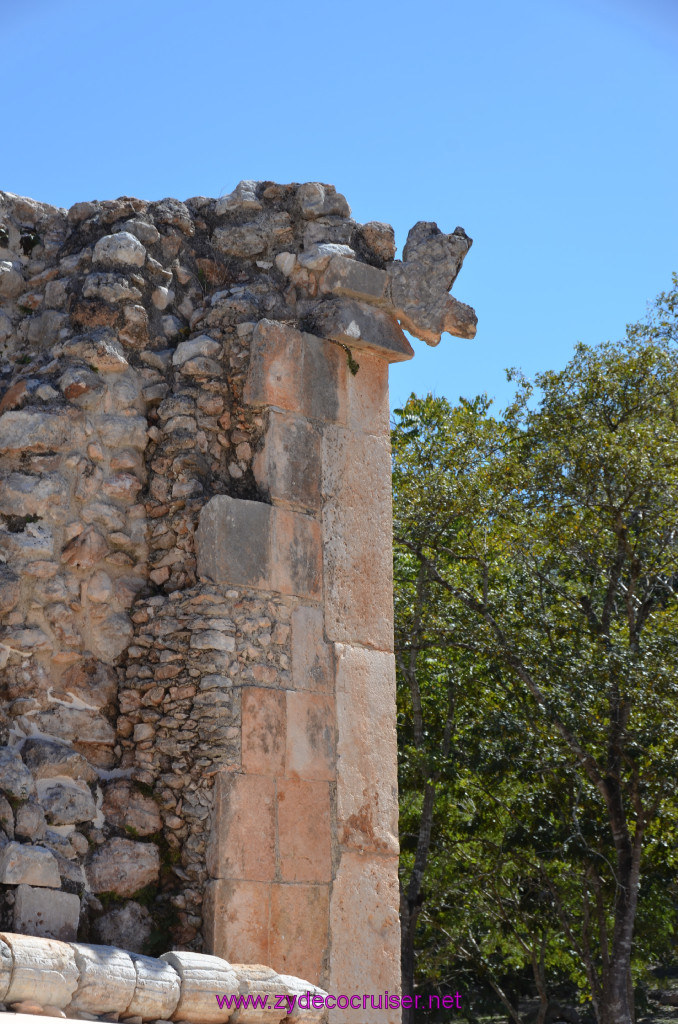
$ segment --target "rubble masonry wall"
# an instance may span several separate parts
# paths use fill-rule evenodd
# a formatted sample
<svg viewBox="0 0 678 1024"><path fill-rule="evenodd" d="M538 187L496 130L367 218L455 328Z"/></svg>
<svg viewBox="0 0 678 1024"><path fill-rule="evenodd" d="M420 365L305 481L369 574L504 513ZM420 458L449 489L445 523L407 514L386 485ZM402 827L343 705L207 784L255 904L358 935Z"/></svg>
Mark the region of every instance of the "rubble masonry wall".
<svg viewBox="0 0 678 1024"><path fill-rule="evenodd" d="M399 990L395 680L392 646L391 517L388 364L413 355L400 324L431 344L445 331L472 338L476 315L447 294L471 243L461 228L448 236L426 221L414 226L399 262L389 225L353 222L345 199L330 186L243 182L224 199L83 202L68 211L0 192L0 927L13 932L108 943L151 954L169 946L213 952L230 961L264 964L340 992Z"/></svg>

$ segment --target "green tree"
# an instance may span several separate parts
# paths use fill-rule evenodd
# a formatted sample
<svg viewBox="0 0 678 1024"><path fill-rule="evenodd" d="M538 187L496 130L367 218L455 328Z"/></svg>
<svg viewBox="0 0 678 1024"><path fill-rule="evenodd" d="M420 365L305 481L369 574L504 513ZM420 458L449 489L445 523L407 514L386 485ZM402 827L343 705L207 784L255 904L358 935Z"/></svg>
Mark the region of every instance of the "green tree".
<svg viewBox="0 0 678 1024"><path fill-rule="evenodd" d="M543 835L523 840L546 920L554 920L590 994L599 1024L631 1024L633 1018L632 951L642 873L651 863L666 863L678 818L674 791L678 768L678 602L676 593L678 520L678 280L671 291L660 296L648 320L628 327L624 341L595 348L579 346L565 370L538 375L533 386L516 374L517 398L501 419L492 418L483 399L453 408L443 399L410 397L393 431L397 662L403 723L401 776L411 829L405 831L402 890L404 988L412 985L416 927L423 901L437 801L460 782L459 722L465 718L464 701L475 703L477 717L492 709L487 684L530 739L531 755L543 761L532 783L544 806L521 811L527 825L546 822ZM413 816L412 791L419 789L421 805ZM549 792L561 810L547 808Z"/></svg>

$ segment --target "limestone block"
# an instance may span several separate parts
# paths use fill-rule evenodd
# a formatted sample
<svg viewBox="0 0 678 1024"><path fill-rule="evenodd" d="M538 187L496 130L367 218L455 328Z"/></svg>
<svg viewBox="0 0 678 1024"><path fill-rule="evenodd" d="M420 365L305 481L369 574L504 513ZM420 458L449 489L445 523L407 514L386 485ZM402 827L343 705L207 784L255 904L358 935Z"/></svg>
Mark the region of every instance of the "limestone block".
<svg viewBox="0 0 678 1024"><path fill-rule="evenodd" d="M179 975L181 984L181 995L177 1006L172 1016L172 1020L189 1020L194 1024L222 1024L228 1020L232 1012L229 1007L219 1008L215 994L238 994L238 978L228 962L212 955L184 952L167 952L161 958L173 967Z"/></svg>
<svg viewBox="0 0 678 1024"><path fill-rule="evenodd" d="M121 828L131 828L139 836L151 835L161 830L162 822L156 801L151 797L139 791L128 779L117 779L108 784L105 789L102 810L107 821Z"/></svg>
<svg viewBox="0 0 678 1024"><path fill-rule="evenodd" d="M26 629L18 628L8 630L3 636L2 640L9 648L20 651L33 653L36 651L49 649L52 645L50 639L45 632L39 629Z"/></svg>
<svg viewBox="0 0 678 1024"><path fill-rule="evenodd" d="M71 430L71 418L65 414L33 412L27 411L9 411L0 416L0 453L44 452L59 448L63 445Z"/></svg>
<svg viewBox="0 0 678 1024"><path fill-rule="evenodd" d="M97 808L91 792L86 784L73 781L42 780L38 785L39 799L47 820L51 824L57 825L72 824L94 820L97 815Z"/></svg>
<svg viewBox="0 0 678 1024"><path fill-rule="evenodd" d="M328 639L362 644L390 652L393 647L392 528L390 445L388 437L358 434L340 427L327 427L323 443L323 490L326 496L323 512L323 545L325 604L325 631Z"/></svg>
<svg viewBox="0 0 678 1024"><path fill-rule="evenodd" d="M93 422L103 443L111 447L129 447L144 450L148 441L147 434L148 425L146 419L140 416L120 416L106 415L92 417Z"/></svg>
<svg viewBox="0 0 678 1024"><path fill-rule="evenodd" d="M297 779L278 780L277 794L278 802L278 846L281 876L284 882L329 882L332 876L329 783L322 781L309 781Z"/></svg>
<svg viewBox="0 0 678 1024"><path fill-rule="evenodd" d="M252 335L250 360L244 393L244 403L251 405L268 405L292 411L299 411L300 380L302 369L303 338L299 331L275 321L264 319L257 324Z"/></svg>
<svg viewBox="0 0 678 1024"><path fill-rule="evenodd" d="M211 358L222 353L222 346L220 343L206 335L201 335L198 337L184 342L180 342L173 354L172 359L173 366L181 366L189 360L198 357L204 357Z"/></svg>
<svg viewBox="0 0 678 1024"><path fill-rule="evenodd" d="M6 1004L27 1000L48 1003L61 1009L68 1005L77 986L78 972L72 947L65 942L36 936L10 933L1 933L0 938L11 948L14 964L11 982L5 997Z"/></svg>
<svg viewBox="0 0 678 1024"><path fill-rule="evenodd" d="M139 239L145 245L153 244L158 241L160 237L160 233L154 225L139 218L135 218L124 222L121 226L121 230L129 232Z"/></svg>
<svg viewBox="0 0 678 1024"><path fill-rule="evenodd" d="M0 312L0 342L4 342L10 337L13 332L13 327L11 319L3 312ZM0 408L0 412L4 410L4 408ZM25 381L20 383L25 384ZM25 395L25 388L24 393ZM4 396L3 401L4 403Z"/></svg>
<svg viewBox="0 0 678 1024"><path fill-rule="evenodd" d="M274 776L283 774L285 761L285 692L259 687L243 687L242 694L242 766L247 775L269 775Z"/></svg>
<svg viewBox="0 0 678 1024"><path fill-rule="evenodd" d="M86 867L86 874L92 892L113 892L120 896L126 897L131 896L140 889L157 881L160 866L158 849L154 844L137 842L120 838L112 838L96 849Z"/></svg>
<svg viewBox="0 0 678 1024"><path fill-rule="evenodd" d="M393 227L387 223L376 221L371 221L358 226L359 238L370 254L383 262L390 262L394 258L396 251L395 235Z"/></svg>
<svg viewBox="0 0 678 1024"><path fill-rule="evenodd" d="M225 652L235 652L235 638L218 630L205 630L191 635L190 646L191 650L213 650Z"/></svg>
<svg viewBox="0 0 678 1024"><path fill-rule="evenodd" d="M132 999L125 1011L125 1016L141 1016L144 1020L157 1019L169 1020L176 1009L181 993L181 985L179 975L169 963L159 959L134 953L130 954L136 974L136 983Z"/></svg>
<svg viewBox="0 0 678 1024"><path fill-rule="evenodd" d="M326 422L343 422L345 418L346 356L335 346L312 335L304 334L284 324L265 319L257 324L252 336L250 360L244 392L244 403L257 406L269 406L289 411L301 416Z"/></svg>
<svg viewBox="0 0 678 1024"><path fill-rule="evenodd" d="M16 472L8 475L0 484L0 512L9 515L34 515L43 517L52 513L55 508L65 504L68 497L69 488L66 479L61 475L54 473L36 476Z"/></svg>
<svg viewBox="0 0 678 1024"><path fill-rule="evenodd" d="M322 280L323 288L330 292L376 305L387 307L389 303L390 281L387 272L339 254L333 257Z"/></svg>
<svg viewBox="0 0 678 1024"><path fill-rule="evenodd" d="M142 297L141 291L136 287L132 286L128 278L119 273L103 272L105 273L90 273L85 279L83 286L83 297L93 299L100 299L106 302L115 303L121 303L126 301L139 302Z"/></svg>
<svg viewBox="0 0 678 1024"><path fill-rule="evenodd" d="M355 230L355 222L339 216L324 216L313 221L307 222L303 230L303 241L305 248L319 241L330 241L342 244L351 244L354 238Z"/></svg>
<svg viewBox="0 0 678 1024"><path fill-rule="evenodd" d="M344 423L346 416L346 382L348 373L347 358L345 353L340 347L313 334L303 333L302 360L299 397L300 401L299 412L310 419L316 419L326 423Z"/></svg>
<svg viewBox="0 0 678 1024"><path fill-rule="evenodd" d="M271 891L282 887L265 882L247 881L235 881L216 879L207 883L203 908L203 914L207 947L220 956L242 958L255 963L269 963L269 919L271 899Z"/></svg>
<svg viewBox="0 0 678 1024"><path fill-rule="evenodd" d="M269 494L274 503L288 504L293 507L306 510L315 510L320 507L321 449L321 436L318 426L304 419L272 410L269 416L269 421L263 448L258 452L253 465L255 478L260 488Z"/></svg>
<svg viewBox="0 0 678 1024"><path fill-rule="evenodd" d="M20 594L20 586L18 578L5 564L0 564L0 616L4 616L15 607L19 600Z"/></svg>
<svg viewBox="0 0 678 1024"><path fill-rule="evenodd" d="M400 948L398 868L398 858L345 852L342 857L333 887L330 911L331 948L329 990L333 993L378 993L387 990L391 993L400 992ZM330 1022L348 1022L354 1024L400 1024L400 1010L330 1010Z"/></svg>
<svg viewBox="0 0 678 1024"><path fill-rule="evenodd" d="M134 901L130 900L121 905L115 906L96 918L93 924L92 937L101 944L118 946L135 953L140 953L151 935L155 926L152 918L147 908Z"/></svg>
<svg viewBox="0 0 678 1024"><path fill-rule="evenodd" d="M66 324L68 318L65 313L60 313L53 309L49 309L31 318L28 329L28 339L31 343L42 346L55 345L59 339L59 332Z"/></svg>
<svg viewBox="0 0 678 1024"><path fill-rule="evenodd" d="M107 720L89 710L60 705L43 712L39 712L35 715L31 716L31 720L41 732L65 741L73 741L85 743L96 743L112 745L116 742L115 731Z"/></svg>
<svg viewBox="0 0 678 1024"><path fill-rule="evenodd" d="M76 404L79 408L88 410L98 408L103 401L104 387L103 382L95 372L76 365L67 368L58 381L59 388L68 402Z"/></svg>
<svg viewBox="0 0 678 1024"><path fill-rule="evenodd" d="M390 363L409 360L414 356L414 352L403 332L393 317L384 311L349 298L339 298L323 301L316 306L313 312L313 329L322 337L335 340L356 350L366 349L378 353Z"/></svg>
<svg viewBox="0 0 678 1024"><path fill-rule="evenodd" d="M177 228L184 234L190 237L194 235L195 229L188 207L182 201L169 197L149 205L149 213L153 218L156 224L167 224Z"/></svg>
<svg viewBox="0 0 678 1024"><path fill-rule="evenodd" d="M13 966L13 958L10 946L4 940L0 940L0 1000L4 1000L10 985Z"/></svg>
<svg viewBox="0 0 678 1024"><path fill-rule="evenodd" d="M333 186L316 182L308 182L300 185L297 191L297 199L303 219L314 219L325 216L331 216L350 217L350 208L344 196L336 191Z"/></svg>
<svg viewBox="0 0 678 1024"><path fill-rule="evenodd" d="M290 215L286 211L274 212L263 211L253 220L237 225L232 225L226 228L217 228L212 235L213 244L222 252L229 257L249 259L263 253L271 247L282 248L288 246L294 239Z"/></svg>
<svg viewBox="0 0 678 1024"><path fill-rule="evenodd" d="M335 257L349 259L355 259L355 251L346 245L332 242L314 242L298 257L299 264L307 270L320 271L325 270L330 262Z"/></svg>
<svg viewBox="0 0 678 1024"><path fill-rule="evenodd" d="M0 789L13 798L20 800L25 800L35 794L36 790L34 781L31 773L24 763L18 750L12 747L0 747Z"/></svg>
<svg viewBox="0 0 678 1024"><path fill-rule="evenodd" d="M390 421L388 363L382 356L364 350L359 356L360 368L356 375L349 375L347 383L347 427L358 433L373 434L390 438Z"/></svg>
<svg viewBox="0 0 678 1024"><path fill-rule="evenodd" d="M87 335L74 338L66 343L63 350L64 356L82 361L102 373L117 373L126 370L129 365L124 353L123 347L117 339L115 332L109 328L102 328Z"/></svg>
<svg viewBox="0 0 678 1024"><path fill-rule="evenodd" d="M216 776L212 824L207 849L207 868L213 878L268 881L275 877L275 784L273 778L222 772Z"/></svg>
<svg viewBox="0 0 678 1024"><path fill-rule="evenodd" d="M337 775L337 831L339 844L362 851L368 850L398 856L398 818L395 668L394 656L384 652L336 644L336 690L338 746Z"/></svg>
<svg viewBox="0 0 678 1024"><path fill-rule="evenodd" d="M133 503L139 490L142 488L142 482L134 474L122 472L109 476L104 482L102 488L103 493L109 498L127 504Z"/></svg>
<svg viewBox="0 0 678 1024"><path fill-rule="evenodd" d="M276 266L285 277L290 277L297 263L297 259L294 253L287 252L277 253L274 261Z"/></svg>
<svg viewBox="0 0 678 1024"><path fill-rule="evenodd" d="M53 889L37 888L22 883L16 890L14 913L14 928L18 932L66 941L76 939L80 913L80 902L77 895Z"/></svg>
<svg viewBox="0 0 678 1024"><path fill-rule="evenodd" d="M34 886L60 888L61 882L57 861L53 854L45 848L16 842L10 842L0 850L0 880L3 884L16 885L23 883Z"/></svg>
<svg viewBox="0 0 678 1024"><path fill-rule="evenodd" d="M0 792L0 826L10 840L14 838L15 830L15 817L11 805L4 795ZM23 806L32 806L25 804L17 809L17 817Z"/></svg>
<svg viewBox="0 0 678 1024"><path fill-rule="evenodd" d="M106 604L110 599L113 591L113 585L109 575L102 570L98 570L91 576L86 585L86 598L90 602Z"/></svg>
<svg viewBox="0 0 678 1024"><path fill-rule="evenodd" d="M334 685L334 653L332 645L325 642L323 616L322 610L316 607L300 605L292 614L292 637L291 641L292 663L292 676L295 689L325 692L331 692Z"/></svg>
<svg viewBox="0 0 678 1024"><path fill-rule="evenodd" d="M108 544L100 532L90 525L68 542L64 547L61 553L61 561L75 569L91 568L108 553Z"/></svg>
<svg viewBox="0 0 678 1024"><path fill-rule="evenodd" d="M331 780L335 778L336 741L335 728L335 702L333 696L315 693L286 691L286 734L285 773L287 777L311 780Z"/></svg>
<svg viewBox="0 0 678 1024"><path fill-rule="evenodd" d="M32 803L25 803L18 808L16 814L16 835L31 839L33 842L43 839L45 835L46 825L45 815L42 809L39 805Z"/></svg>
<svg viewBox="0 0 678 1024"><path fill-rule="evenodd" d="M319 525L310 517L257 502L235 499L225 495L216 495L202 508L196 538L198 574L216 582L237 584L302 596L318 597L321 590L321 539Z"/></svg>
<svg viewBox="0 0 678 1024"><path fill-rule="evenodd" d="M129 616L123 612L115 612L108 615L90 631L89 645L92 654L108 665L112 665L128 646L133 636L133 627Z"/></svg>
<svg viewBox="0 0 678 1024"><path fill-rule="evenodd" d="M272 885L271 899L269 953L268 962L280 973L290 972L317 985L326 969L329 953L329 884L300 884L290 885Z"/></svg>
<svg viewBox="0 0 678 1024"><path fill-rule="evenodd" d="M264 503L233 499L225 495L216 495L201 509L196 538L197 568L199 576L205 576L214 581L265 588L269 582L270 566L270 555L273 509Z"/></svg>
<svg viewBox="0 0 678 1024"><path fill-rule="evenodd" d="M220 198L217 202L215 208L215 213L220 216L230 212L247 210L252 211L259 211L263 209L263 205L256 195L256 187L259 183L252 180L241 180L232 193Z"/></svg>
<svg viewBox="0 0 678 1024"><path fill-rule="evenodd" d="M152 293L152 300L153 304L157 309L162 310L166 309L175 299L175 293L166 287L164 286L157 286Z"/></svg>
<svg viewBox="0 0 678 1024"><path fill-rule="evenodd" d="M23 759L34 777L38 780L64 776L74 779L82 779L88 782L93 782L97 777L96 773L84 757L68 745L45 739L31 737L26 740L22 749Z"/></svg>
<svg viewBox="0 0 678 1024"><path fill-rule="evenodd" d="M77 988L68 1007L69 1014L75 1011L84 1011L96 1014L120 1012L126 1009L134 994L137 978L133 963L128 953L112 946L72 943L79 978Z"/></svg>
<svg viewBox="0 0 678 1024"><path fill-rule="evenodd" d="M0 532L0 549L7 555L9 560L15 559L19 562L38 560L49 560L53 558L55 545L53 532L50 527L45 526L35 523L28 523L23 531L18 533Z"/></svg>
<svg viewBox="0 0 678 1024"><path fill-rule="evenodd" d="M8 260L2 260L0 263L0 295L4 298L15 298L20 294L24 287L24 282L23 277L20 271L21 264L15 264Z"/></svg>
<svg viewBox="0 0 678 1024"><path fill-rule="evenodd" d="M120 232L100 238L94 246L93 263L116 264L137 267L142 267L146 259L146 251L144 245L133 235L125 230Z"/></svg>
<svg viewBox="0 0 678 1024"><path fill-rule="evenodd" d="M280 508L274 510L271 543L271 589L283 594L294 595L304 598L319 599L322 593L322 538L320 524L309 516Z"/></svg>

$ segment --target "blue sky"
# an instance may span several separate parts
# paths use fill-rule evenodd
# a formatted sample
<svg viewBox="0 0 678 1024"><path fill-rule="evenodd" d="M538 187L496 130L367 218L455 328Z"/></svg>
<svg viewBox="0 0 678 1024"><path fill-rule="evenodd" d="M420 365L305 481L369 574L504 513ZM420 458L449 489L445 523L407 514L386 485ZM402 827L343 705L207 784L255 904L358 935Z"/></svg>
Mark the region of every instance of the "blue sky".
<svg viewBox="0 0 678 1024"><path fill-rule="evenodd" d="M85 3L75 0L0 0L3 71L1 188L60 205L127 194L148 198L224 194L242 178L331 182L346 195L357 220L389 220L401 247L415 220L435 220L444 231L461 224L475 241L453 292L478 310L479 330L474 343L445 337L434 350L415 341L416 358L392 370L391 399L395 406L412 390L456 397L486 391L503 405L510 395L503 368L515 364L528 373L563 366L577 340L593 343L621 335L678 268L678 135L675 128L678 91L678 6L671 0L451 0L309 3L149 0Z"/></svg>

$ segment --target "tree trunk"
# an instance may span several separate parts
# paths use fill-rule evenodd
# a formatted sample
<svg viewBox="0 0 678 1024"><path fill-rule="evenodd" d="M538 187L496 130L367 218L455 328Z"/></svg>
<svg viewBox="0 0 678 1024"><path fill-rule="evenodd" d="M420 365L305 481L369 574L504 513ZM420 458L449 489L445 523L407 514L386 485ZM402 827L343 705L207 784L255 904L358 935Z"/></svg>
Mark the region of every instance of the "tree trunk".
<svg viewBox="0 0 678 1024"><path fill-rule="evenodd" d="M627 980L628 969L626 965L613 963L609 972L608 977L603 980L603 987L601 1005L601 1024L634 1024L633 1010L629 1002Z"/></svg>
<svg viewBox="0 0 678 1024"><path fill-rule="evenodd" d="M418 907L410 908L406 894L401 883L400 902L401 944L401 963L402 995L412 997L414 985L415 954L414 950L416 925L419 911ZM414 1010L405 1008L402 1011L402 1024L414 1024Z"/></svg>
<svg viewBox="0 0 678 1024"><path fill-rule="evenodd" d="M435 786L429 783L425 785L418 840L413 869L406 891L401 884L401 956L402 990L404 995L413 996L415 958L414 949L416 925L422 902L421 892L424 875L428 860L435 799ZM411 1009L403 1009L403 1024L413 1024L415 1012Z"/></svg>
<svg viewBox="0 0 678 1024"><path fill-rule="evenodd" d="M635 1020L631 980L631 957L640 875L640 861L643 838L643 827L640 821L636 821L636 832L632 842L621 809L621 798L617 787L610 787L613 791L608 807L617 854L616 877L617 889L615 901L614 930L611 955L607 970L603 970L600 1015L602 1024L634 1024Z"/></svg>

